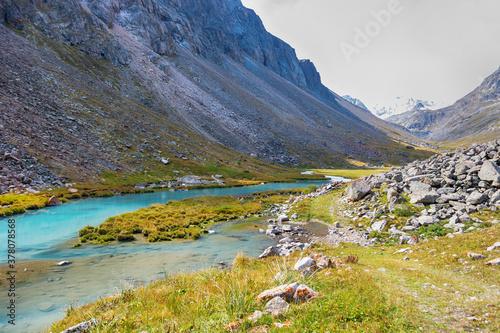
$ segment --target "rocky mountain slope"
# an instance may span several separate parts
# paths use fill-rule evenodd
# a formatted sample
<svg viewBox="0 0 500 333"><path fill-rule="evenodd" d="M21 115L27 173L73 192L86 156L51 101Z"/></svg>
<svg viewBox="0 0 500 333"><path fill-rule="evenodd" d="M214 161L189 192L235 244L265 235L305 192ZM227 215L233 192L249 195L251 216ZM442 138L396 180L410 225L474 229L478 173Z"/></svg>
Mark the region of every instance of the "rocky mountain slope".
<svg viewBox="0 0 500 333"><path fill-rule="evenodd" d="M447 141L465 139L465 143L469 143L467 137L474 137L474 142L481 141L487 141L497 137L500 131L500 68L483 81L479 87L452 105L435 111L414 111L390 117L387 120L403 126L419 137L429 140L440 141Z"/></svg>
<svg viewBox="0 0 500 333"><path fill-rule="evenodd" d="M186 1L170 0L45 1L1 0L0 5L0 69L0 95L2 140L31 155L67 180L96 180L105 172L128 174L160 170L167 173L175 171L164 167L160 159L168 157L176 168L223 164L233 168L251 168L253 164L247 160L290 165L342 165L345 158L352 157L376 163L395 160L394 153L405 148L386 134L400 138L405 135L346 102L321 84L320 76L311 62L298 60L293 49L287 44L266 32L258 16L235 0Z"/></svg>

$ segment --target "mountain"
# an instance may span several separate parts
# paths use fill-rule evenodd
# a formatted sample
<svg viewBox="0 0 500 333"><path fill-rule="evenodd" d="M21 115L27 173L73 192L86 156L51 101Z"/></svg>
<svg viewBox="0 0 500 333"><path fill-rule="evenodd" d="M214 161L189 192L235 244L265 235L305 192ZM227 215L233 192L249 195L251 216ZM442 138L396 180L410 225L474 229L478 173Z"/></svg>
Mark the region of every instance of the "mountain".
<svg viewBox="0 0 500 333"><path fill-rule="evenodd" d="M359 107L367 111L369 111L368 109L359 99L352 97L348 95L343 95L342 98L354 105Z"/></svg>
<svg viewBox="0 0 500 333"><path fill-rule="evenodd" d="M57 1L1 0L0 5L0 103L2 110L2 141L30 156L67 180L92 181L110 173L120 175L162 173L173 176L176 169L207 170L199 167L207 165L262 172L260 161L271 164L328 166L345 164L348 157L376 163L396 160L393 153L405 148L392 138L404 139L404 134L366 112L348 103L324 86L313 62L298 59L292 47L267 32L258 16L238 0L117 0ZM161 158L172 158L166 168Z"/></svg>
<svg viewBox="0 0 500 333"><path fill-rule="evenodd" d="M373 109L373 113L377 116L381 118L386 119L391 116L407 112L416 111L426 110L437 106L435 102L417 99L401 97L396 97L395 101L387 105L376 105Z"/></svg>
<svg viewBox="0 0 500 333"><path fill-rule="evenodd" d="M474 142L484 142L498 138L500 131L500 68L488 77L473 91L450 106L433 111L427 111L411 112L388 118L388 121L401 125L420 137L427 140L442 141L449 141L461 139L468 141L472 137Z"/></svg>

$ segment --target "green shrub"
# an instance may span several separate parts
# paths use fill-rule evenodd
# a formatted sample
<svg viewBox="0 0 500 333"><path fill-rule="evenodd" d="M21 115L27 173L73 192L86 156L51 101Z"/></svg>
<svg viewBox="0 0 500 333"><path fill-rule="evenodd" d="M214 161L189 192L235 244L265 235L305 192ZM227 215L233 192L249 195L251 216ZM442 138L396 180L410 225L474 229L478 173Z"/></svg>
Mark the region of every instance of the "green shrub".
<svg viewBox="0 0 500 333"><path fill-rule="evenodd" d="M118 234L117 236L117 240L121 242L133 241L137 239L131 234Z"/></svg>
<svg viewBox="0 0 500 333"><path fill-rule="evenodd" d="M96 231L96 228L95 228L91 226L87 226L80 230L78 235L81 237L82 237L88 234L93 233Z"/></svg>

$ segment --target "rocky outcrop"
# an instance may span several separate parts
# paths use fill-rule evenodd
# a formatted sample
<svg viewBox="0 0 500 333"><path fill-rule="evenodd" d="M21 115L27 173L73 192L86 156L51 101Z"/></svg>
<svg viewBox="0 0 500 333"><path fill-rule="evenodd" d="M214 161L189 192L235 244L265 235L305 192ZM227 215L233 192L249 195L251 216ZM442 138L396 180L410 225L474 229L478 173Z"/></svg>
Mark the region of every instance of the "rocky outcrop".
<svg viewBox="0 0 500 333"><path fill-rule="evenodd" d="M468 148L434 156L424 161L416 161L400 168L394 168L383 174L363 178L358 182L366 184L374 193L362 199L361 205L370 201L377 202L381 194L377 188L385 185L389 204L384 206L373 204L376 208L372 211L367 204L353 211L346 211L345 216L350 217L355 221L359 218L369 218L372 222L371 227L366 231L383 231L387 223L387 215L398 209L407 209L405 205L398 204L397 200L403 193L410 198L410 203L422 210L415 216L409 217L405 226L399 230L393 226L388 232L399 237L404 241L408 241L410 237L405 234L421 227L439 223L452 231L462 232L465 227L465 223L471 220L470 213L485 209L496 211L500 208L500 184L498 180L500 159L500 139ZM377 215L382 216L378 220ZM351 198L347 195L346 200Z"/></svg>

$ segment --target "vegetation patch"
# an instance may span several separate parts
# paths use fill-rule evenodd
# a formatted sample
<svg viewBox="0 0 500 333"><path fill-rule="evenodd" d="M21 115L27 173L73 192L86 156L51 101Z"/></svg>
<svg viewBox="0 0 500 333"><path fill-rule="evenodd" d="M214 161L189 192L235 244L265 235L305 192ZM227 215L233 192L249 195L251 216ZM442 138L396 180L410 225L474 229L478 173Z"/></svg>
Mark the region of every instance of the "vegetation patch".
<svg viewBox="0 0 500 333"><path fill-rule="evenodd" d="M20 214L26 212L26 210L39 209L45 207L47 203L48 199L46 196L41 195L15 194L4 194L0 196L0 216L8 216L16 214Z"/></svg>
<svg viewBox="0 0 500 333"><path fill-rule="evenodd" d="M295 252L292 256L257 260L238 255L230 270L212 268L195 273L167 275L165 279L135 290L125 289L116 295L69 311L66 318L51 327L51 331L59 331L92 318L100 319L94 332L129 332L134 331L163 332L223 332L227 324L236 321L241 321L240 332L251 332L255 327L268 325L268 332L455 332L476 330L494 332L500 325L500 294L497 288L500 272L497 268L485 265L486 261L498 256L498 252L488 253L485 249L500 238L500 225L494 225L483 230L419 243L404 252L400 252L409 245L392 247L388 250L386 246L364 247L353 244L342 244L338 247L317 246L312 250L342 260L343 264L306 277L292 269L296 261L307 254ZM263 310L264 304L255 302L255 297L263 291L276 286L293 282L304 283L323 296L303 304L291 303L289 311L278 319L266 314L254 322L247 319L256 310ZM470 252L486 254L488 259L473 261L466 255ZM272 325L276 322L290 322L292 326L287 329L278 329Z"/></svg>
<svg viewBox="0 0 500 333"><path fill-rule="evenodd" d="M87 226L79 231L80 243L107 243L113 241L131 241L135 240L134 234L143 234L149 242L168 241L175 239L199 239L202 233L208 233L208 226L214 223L247 216L251 214L256 214L262 212L271 205L281 202L288 198L290 194L301 194L303 189L296 190L270 191L237 198L231 196L217 197L203 197L191 198L180 201L172 201L165 204L155 204L131 213L127 213L109 218L98 227Z"/></svg>

